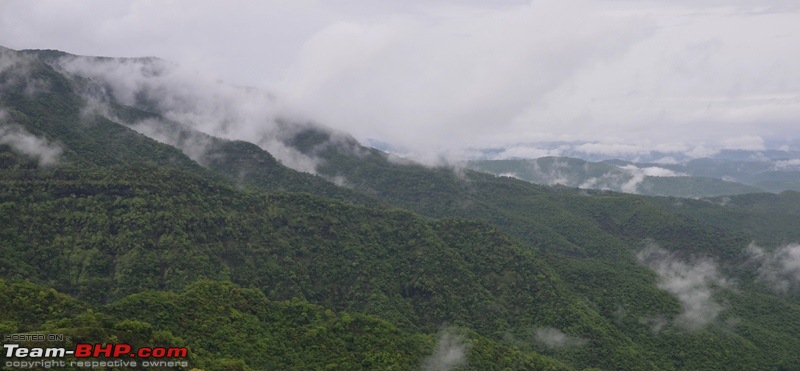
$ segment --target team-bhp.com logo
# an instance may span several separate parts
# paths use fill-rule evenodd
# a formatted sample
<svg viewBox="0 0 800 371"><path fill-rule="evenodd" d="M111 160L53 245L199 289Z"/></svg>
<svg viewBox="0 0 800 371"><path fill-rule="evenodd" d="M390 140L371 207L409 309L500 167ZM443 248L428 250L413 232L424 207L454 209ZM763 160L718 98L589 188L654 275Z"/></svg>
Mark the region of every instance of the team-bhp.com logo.
<svg viewBox="0 0 800 371"><path fill-rule="evenodd" d="M22 346L18 344L4 344L5 367L25 368L78 367L98 368L113 367L188 367L187 357L188 353L187 347L143 347L135 349L129 344L124 343L116 344L101 344L77 343L74 349L67 349L63 347L41 348L33 348ZM63 358L73 358L68 361Z"/></svg>

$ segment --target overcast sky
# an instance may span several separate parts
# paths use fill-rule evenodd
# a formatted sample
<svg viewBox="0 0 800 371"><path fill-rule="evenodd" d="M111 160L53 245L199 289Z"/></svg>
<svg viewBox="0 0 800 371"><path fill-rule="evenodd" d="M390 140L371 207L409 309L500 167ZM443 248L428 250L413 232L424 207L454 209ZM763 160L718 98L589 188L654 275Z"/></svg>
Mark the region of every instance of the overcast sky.
<svg viewBox="0 0 800 371"><path fill-rule="evenodd" d="M112 56L158 56L235 83L268 89L290 105L323 124L349 132L362 141L374 138L415 154L459 154L476 148L503 147L506 155L535 156L554 154L536 143L557 141L584 142L583 151L605 153L637 153L654 149L684 151L700 155L724 148L758 149L784 145L796 150L800 137L800 1L737 0L603 1L540 0L528 1L383 0L165 1L98 0L94 1L0 0L0 45L16 49L39 48L59 49L76 54Z"/></svg>

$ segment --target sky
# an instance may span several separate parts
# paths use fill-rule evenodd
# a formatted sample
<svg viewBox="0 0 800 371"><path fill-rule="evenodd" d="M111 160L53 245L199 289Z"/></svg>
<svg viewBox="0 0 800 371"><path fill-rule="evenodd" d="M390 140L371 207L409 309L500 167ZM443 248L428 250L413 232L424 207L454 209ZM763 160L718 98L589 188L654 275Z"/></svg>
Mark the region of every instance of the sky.
<svg viewBox="0 0 800 371"><path fill-rule="evenodd" d="M265 89L287 105L320 123L352 134L363 143L381 143L416 158L465 157L491 147L497 157L537 157L579 151L617 157L657 151L678 152L700 157L725 149L761 150L767 148L800 150L800 3L794 0L652 0L574 0L495 1L416 0L402 1L310 0L222 1L198 0L105 0L59 1L0 0L0 45L15 49L57 49L76 54L121 57L157 56L232 83Z"/></svg>

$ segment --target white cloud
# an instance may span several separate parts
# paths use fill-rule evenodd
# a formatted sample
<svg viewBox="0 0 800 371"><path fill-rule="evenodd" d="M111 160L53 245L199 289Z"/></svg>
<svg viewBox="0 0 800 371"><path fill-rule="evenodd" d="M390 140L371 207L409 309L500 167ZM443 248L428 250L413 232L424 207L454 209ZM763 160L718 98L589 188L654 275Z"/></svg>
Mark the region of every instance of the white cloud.
<svg viewBox="0 0 800 371"><path fill-rule="evenodd" d="M504 150L492 157L497 160L519 158L531 159L552 156L558 156L562 155L564 147L559 147L554 149L540 148L534 146L518 145L514 145L503 149Z"/></svg>
<svg viewBox="0 0 800 371"><path fill-rule="evenodd" d="M768 285L774 291L780 293L786 293L800 286L800 244L788 244L770 252L752 243L746 249L754 261L758 264L758 279Z"/></svg>
<svg viewBox="0 0 800 371"><path fill-rule="evenodd" d="M736 149L751 150L756 151L765 149L764 140L757 136L746 135L744 136L723 139L722 142L723 149Z"/></svg>
<svg viewBox="0 0 800 371"><path fill-rule="evenodd" d="M670 323L665 317L661 316L648 316L640 319L639 323L645 324L650 326L651 330L654 335L659 333Z"/></svg>
<svg viewBox="0 0 800 371"><path fill-rule="evenodd" d="M568 335L564 333L560 330L552 327L544 327L535 329L535 337L536 341L546 346L546 347L556 349L578 347L586 344L587 340L582 338Z"/></svg>
<svg viewBox="0 0 800 371"><path fill-rule="evenodd" d="M618 167L626 172L631 176L625 182L620 184L620 190L627 193L639 193L639 187L646 177L668 177L685 176L685 174L676 172L672 170L660 167L647 167L641 168L631 164Z"/></svg>
<svg viewBox="0 0 800 371"><path fill-rule="evenodd" d="M431 12L427 17L393 17L382 23L339 22L321 31L305 44L300 61L282 84L282 91L298 105L309 108L319 117L326 117L335 126L347 126L359 137L385 138L417 152L436 151L460 146L485 145L494 142L508 144L508 139L547 138L531 132L535 127L524 128L525 136L520 138L513 125L517 117L531 109L538 110L546 94L581 69L621 54L631 45L649 34L652 26L637 17L632 18L600 15L595 4L584 2L574 4L547 1L519 7L482 10L454 7Z"/></svg>
<svg viewBox="0 0 800 371"><path fill-rule="evenodd" d="M613 166L603 163L583 162L579 160L556 157L547 157L528 160L523 163L526 165L518 164L515 172L509 172L498 174L502 176L510 176L539 184L553 185L558 184L586 189L593 189L610 190L629 193L639 193L641 184L649 177L669 177L686 176L686 174L657 166L641 167L631 164L623 166ZM600 170L603 173L597 174Z"/></svg>
<svg viewBox="0 0 800 371"><path fill-rule="evenodd" d="M640 184L644 181L645 177L644 173L640 171L633 171L630 178L626 181L620 185L620 191L627 193L638 193L638 188Z"/></svg>
<svg viewBox="0 0 800 371"><path fill-rule="evenodd" d="M789 170L800 170L800 159L790 159L788 160L780 160L776 161L773 165L773 169L779 171L784 170L782 171Z"/></svg>
<svg viewBox="0 0 800 371"><path fill-rule="evenodd" d="M104 102L112 99L120 104L144 108L162 114L165 118L188 126L206 134L226 139L250 141L268 151L286 165L300 171L315 173L317 160L285 145L283 141L307 126L307 122L302 115L295 114L269 93L256 89L236 86L212 79L198 72L159 59L113 60L100 60L78 57L66 57L59 61L59 66L70 73L85 77L99 84L83 93L89 103L86 111L109 115ZM182 133L165 129L160 121L152 120L129 123L112 116L113 120L127 124L141 133L163 142L178 146L189 156L201 162L207 143L206 138L197 136L186 139ZM293 123L283 125L281 119Z"/></svg>
<svg viewBox="0 0 800 371"><path fill-rule="evenodd" d="M63 150L59 145L50 142L45 139L36 136L30 133L22 127L14 124L9 121L8 116L4 111L0 110L0 145L7 145L14 151L23 155L28 156L37 160L40 166L44 166L56 164L59 160Z"/></svg>
<svg viewBox="0 0 800 371"><path fill-rule="evenodd" d="M467 361L466 354L468 348L462 337L448 329L441 332L438 339L434 353L424 359L422 367L423 371L447 371L452 370L458 367L466 365Z"/></svg>
<svg viewBox="0 0 800 371"><path fill-rule="evenodd" d="M145 119L132 123L128 123L116 117L108 117L112 120L123 124L127 124L130 128L154 140L177 147L189 157L193 160L201 164L206 164L206 154L211 138L195 132L185 132L171 129L167 124L159 120L153 119Z"/></svg>
<svg viewBox="0 0 800 371"><path fill-rule="evenodd" d="M16 86L21 83L28 90L30 79L29 70L30 64L30 58L11 52L0 47L0 72L5 75L2 81L0 81L0 90L19 88Z"/></svg>
<svg viewBox="0 0 800 371"><path fill-rule="evenodd" d="M645 167L641 168L631 164L623 166L619 168L629 171L633 174L641 174L645 176L660 177L669 177L686 176L686 174L676 172L672 170L660 167Z"/></svg>
<svg viewBox="0 0 800 371"><path fill-rule="evenodd" d="M374 138L415 156L429 158L464 156L467 148L504 148L544 142L591 142L582 150L615 155L672 149L696 158L726 148L759 149L769 143L799 140L796 130L800 109L800 35L800 13L795 1L621 1L561 0L488 2L439 0L406 2L243 0L234 3L203 0L159 2L125 0L76 2L7 0L0 3L0 43L14 48L56 48L80 54L122 56L160 56L241 84L269 88L318 121L354 134L360 139Z"/></svg>
<svg viewBox="0 0 800 371"><path fill-rule="evenodd" d="M513 172L506 172L498 174L498 176L503 177L507 177L519 179L519 175Z"/></svg>
<svg viewBox="0 0 800 371"><path fill-rule="evenodd" d="M599 143L596 142L592 143L584 143L573 147L575 151L591 154L602 154L610 156L624 155L641 154L648 153L650 149L637 144L609 143Z"/></svg>
<svg viewBox="0 0 800 371"><path fill-rule="evenodd" d="M723 305L719 303L713 298L713 294L716 289L730 287L731 285L728 281L718 270L715 262L707 258L701 258L690 261L683 260L673 253L659 247L654 244L651 244L637 254L637 258L646 264L659 275L658 287L674 295L681 303L683 310L676 320L678 324L690 329L698 329L713 323L724 309Z"/></svg>
<svg viewBox="0 0 800 371"><path fill-rule="evenodd" d="M654 163L668 165L672 165L677 164L680 162L671 156L667 156L651 161Z"/></svg>

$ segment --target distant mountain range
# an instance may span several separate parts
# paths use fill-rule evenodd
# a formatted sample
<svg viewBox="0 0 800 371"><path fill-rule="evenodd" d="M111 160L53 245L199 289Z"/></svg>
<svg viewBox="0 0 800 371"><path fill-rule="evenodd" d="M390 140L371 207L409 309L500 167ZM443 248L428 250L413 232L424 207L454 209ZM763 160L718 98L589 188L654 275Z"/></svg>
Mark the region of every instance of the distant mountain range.
<svg viewBox="0 0 800 371"><path fill-rule="evenodd" d="M496 175L512 177L538 184L553 185L557 184L587 189L597 189L657 196L671 196L695 198L761 192L781 192L787 190L800 190L800 157L791 158L781 157L772 158L767 156L787 156L788 152L768 152L728 151L711 158L694 159L680 163L637 163L620 160L609 160L593 162L567 157L546 157L534 159L482 160L468 162L466 166L471 169Z"/></svg>

